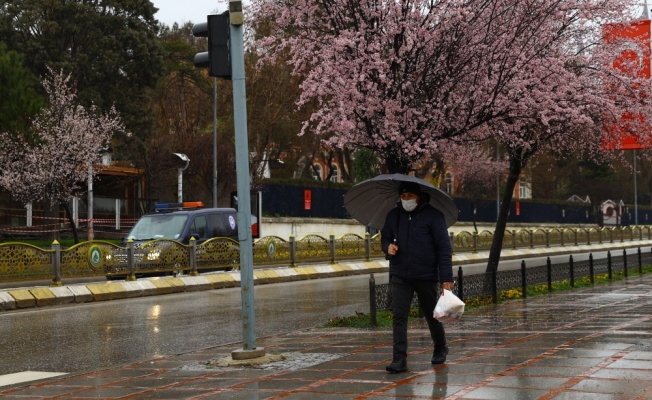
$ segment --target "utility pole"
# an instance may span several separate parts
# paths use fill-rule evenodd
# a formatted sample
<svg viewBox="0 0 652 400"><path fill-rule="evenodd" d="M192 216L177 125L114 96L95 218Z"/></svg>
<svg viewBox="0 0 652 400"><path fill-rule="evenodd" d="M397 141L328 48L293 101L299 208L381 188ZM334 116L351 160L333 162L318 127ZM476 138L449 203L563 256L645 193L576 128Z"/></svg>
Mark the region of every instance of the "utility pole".
<svg viewBox="0 0 652 400"><path fill-rule="evenodd" d="M232 352L232 359L237 360L257 358L265 355L265 348L257 348L255 341L255 309L253 267L253 245L251 221L250 181L245 79L243 25L244 19L241 0L229 0L229 11L218 15L208 15L206 23L194 24L192 31L195 37L208 37L208 52L195 54L194 65L202 69L208 67L210 76L232 80L234 117L236 168L238 207L237 217L240 260L243 336L243 349ZM214 183L216 186L216 150L214 150ZM214 103L216 103L216 88L214 94ZM214 129L216 129L216 123L214 119ZM214 188L215 197L217 192Z"/></svg>
<svg viewBox="0 0 652 400"><path fill-rule="evenodd" d="M232 74L234 117L237 188L238 196L238 232L240 247L240 262L242 309L243 335L243 350L232 352L232 359L249 359L265 356L265 348L257 348L255 342L255 309L253 267L253 253L251 225L250 180L247 122L246 94L244 59L242 0L230 0L229 5L230 33L230 43Z"/></svg>

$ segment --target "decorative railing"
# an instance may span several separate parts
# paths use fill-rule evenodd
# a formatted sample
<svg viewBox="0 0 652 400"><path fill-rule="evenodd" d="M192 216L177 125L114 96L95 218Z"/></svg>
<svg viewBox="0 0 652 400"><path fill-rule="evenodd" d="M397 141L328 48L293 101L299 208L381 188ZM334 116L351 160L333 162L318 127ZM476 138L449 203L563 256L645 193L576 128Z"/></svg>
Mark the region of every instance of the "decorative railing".
<svg viewBox="0 0 652 400"><path fill-rule="evenodd" d="M595 276L605 276L610 282L617 273L626 278L632 270L639 274L643 274L643 265L648 266L652 264L652 251L643 252L640 247L636 249L623 249L621 255L607 251L607 258L594 259L592 254L585 260L576 262L571 254L567 262L552 264L549 256L546 265L528 268L525 261L521 261L521 269L500 271L493 273L482 273L464 276L462 267L459 267L457 277L453 291L459 297L468 304L498 303L499 293L508 293L515 291L519 297L527 298L529 286L547 292L553 291L553 285L564 281L572 288L581 280L595 284ZM392 292L390 283L376 284L372 273L369 280L370 300L370 316L372 324L376 324L376 311L391 310ZM419 306L414 296L413 301L413 308ZM586 231L587 239L590 232Z"/></svg>
<svg viewBox="0 0 652 400"><path fill-rule="evenodd" d="M0 246L0 276L6 280L27 279L47 277L49 278L54 260L53 251L26 244L16 243L5 243Z"/></svg>
<svg viewBox="0 0 652 400"><path fill-rule="evenodd" d="M154 240L137 246L131 243L124 248L105 241L83 242L69 248L63 248L55 241L49 250L27 244L15 242L0 244L0 281L11 281L52 279L52 285L60 285L63 278L94 276L134 279L140 276L184 273L191 274L215 270L237 269L239 265L239 242L226 238L214 238L199 244L193 241L189 246L173 240ZM297 240L292 235L288 240L275 236L266 236L253 242L253 262L255 266L284 265L293 267L299 264L324 262L335 263L347 260L369 260L383 257L379 234L361 236L354 234L346 234L338 238L333 235L328 237L312 234ZM629 226L621 228L566 228L509 230L505 232L502 249L524 249L538 247L562 246L620 242L652 239L652 226ZM491 247L494 233L487 231L472 233L465 231L449 235L454 253L488 251Z"/></svg>

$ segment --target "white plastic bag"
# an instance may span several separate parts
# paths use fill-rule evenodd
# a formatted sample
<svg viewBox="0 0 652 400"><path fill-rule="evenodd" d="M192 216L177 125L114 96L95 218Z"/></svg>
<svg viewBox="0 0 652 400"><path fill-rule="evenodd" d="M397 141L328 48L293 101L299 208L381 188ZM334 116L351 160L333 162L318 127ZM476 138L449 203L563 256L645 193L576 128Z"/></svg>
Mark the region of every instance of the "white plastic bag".
<svg viewBox="0 0 652 400"><path fill-rule="evenodd" d="M444 289L438 301L434 310L433 317L442 322L450 322L460 318L464 312L465 303L458 298L455 294L448 290Z"/></svg>

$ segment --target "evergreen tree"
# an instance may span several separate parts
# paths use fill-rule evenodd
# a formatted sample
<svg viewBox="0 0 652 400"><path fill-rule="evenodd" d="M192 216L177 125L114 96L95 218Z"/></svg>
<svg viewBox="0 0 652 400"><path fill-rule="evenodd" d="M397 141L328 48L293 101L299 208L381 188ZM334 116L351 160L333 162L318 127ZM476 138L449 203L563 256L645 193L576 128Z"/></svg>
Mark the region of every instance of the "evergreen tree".
<svg viewBox="0 0 652 400"><path fill-rule="evenodd" d="M6 45L0 41L0 131L7 132L24 132L29 124L29 118L34 115L44 104L44 98L37 92L38 81L34 75L24 67L24 55L7 49Z"/></svg>
<svg viewBox="0 0 652 400"><path fill-rule="evenodd" d="M139 159L133 152L139 148L137 143L151 134L153 121L150 109L150 89L154 87L162 71L162 52L158 37L159 25L154 16L156 9L149 0L76 0L70 1L48 0L3 0L0 4L0 35L5 41L9 49L25 54L25 65L35 76L46 77L48 67L70 73L77 85L79 102L87 107L94 106L103 111L108 111L114 106L122 117L128 132L133 132L133 139L128 139L126 135L115 135L113 147L117 157ZM130 146L119 147L129 141Z"/></svg>

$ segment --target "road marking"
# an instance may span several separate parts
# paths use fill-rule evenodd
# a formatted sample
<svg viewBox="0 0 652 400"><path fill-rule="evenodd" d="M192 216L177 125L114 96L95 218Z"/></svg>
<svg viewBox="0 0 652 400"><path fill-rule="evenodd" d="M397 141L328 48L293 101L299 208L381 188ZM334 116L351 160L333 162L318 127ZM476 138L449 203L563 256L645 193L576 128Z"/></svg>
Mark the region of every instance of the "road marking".
<svg viewBox="0 0 652 400"><path fill-rule="evenodd" d="M0 387L20 383L50 378L67 374L68 373L51 372L29 371L22 371L24 372L13 373L4 375L0 375Z"/></svg>

